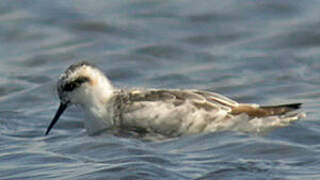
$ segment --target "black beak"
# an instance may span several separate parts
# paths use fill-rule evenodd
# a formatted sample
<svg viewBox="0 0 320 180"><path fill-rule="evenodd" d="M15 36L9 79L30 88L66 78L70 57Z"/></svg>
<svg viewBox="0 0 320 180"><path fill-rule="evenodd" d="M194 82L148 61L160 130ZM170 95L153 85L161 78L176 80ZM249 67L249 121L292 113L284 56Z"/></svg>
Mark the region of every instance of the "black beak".
<svg viewBox="0 0 320 180"><path fill-rule="evenodd" d="M48 134L58 120L59 118L67 107L68 105L68 103L60 103L60 105L54 117L46 131L45 135L49 135Z"/></svg>

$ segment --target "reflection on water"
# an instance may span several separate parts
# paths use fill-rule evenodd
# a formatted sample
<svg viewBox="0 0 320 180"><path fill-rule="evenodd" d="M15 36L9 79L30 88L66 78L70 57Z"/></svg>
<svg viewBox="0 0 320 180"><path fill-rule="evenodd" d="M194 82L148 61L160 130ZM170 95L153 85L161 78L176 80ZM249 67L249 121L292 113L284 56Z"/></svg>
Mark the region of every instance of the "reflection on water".
<svg viewBox="0 0 320 180"><path fill-rule="evenodd" d="M103 178L120 179L235 179L320 179L318 143L320 139L318 118L320 73L318 26L319 6L318 1L276 1L242 2L230 0L226 1L147 1L143 0L125 1L56 1L38 0L30 2L5 0L0 6L0 55L0 179L99 179ZM204 89L223 94L241 102L248 103L276 104L280 103L303 102L307 117L284 127L274 129L262 134L228 131L195 135L155 142L148 142L133 138L126 138L105 134L94 136L87 136L82 123L83 114L76 108L68 109L50 136L44 136L44 132L56 109L58 99L55 90L55 82L60 73L69 65L80 60L86 60L101 67L117 87L189 88ZM239 127L250 128L250 125L241 122Z"/></svg>

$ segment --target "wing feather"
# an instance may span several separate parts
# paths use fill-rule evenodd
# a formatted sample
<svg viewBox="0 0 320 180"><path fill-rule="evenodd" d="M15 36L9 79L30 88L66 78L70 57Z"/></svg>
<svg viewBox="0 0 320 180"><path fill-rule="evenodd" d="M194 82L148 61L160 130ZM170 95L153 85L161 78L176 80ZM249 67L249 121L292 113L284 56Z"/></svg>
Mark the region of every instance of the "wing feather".
<svg viewBox="0 0 320 180"><path fill-rule="evenodd" d="M128 91L128 101L132 103L145 101L158 102L164 101L165 102L171 102L173 105L178 106L183 104L187 101L191 102L194 105L198 108L202 108L208 111L212 110L215 111L218 109L224 110L230 112L233 107L236 107L240 104L226 97L216 93L206 91L192 90L181 90L175 89L169 90L163 89L157 90L159 89L149 89L147 90L134 90Z"/></svg>
<svg viewBox="0 0 320 180"><path fill-rule="evenodd" d="M227 98L217 94L203 91L193 90L182 90L174 89L170 90L162 89L148 89L144 90L137 89L133 90L126 90L119 93L119 103L115 104L122 104L118 108L117 118L120 125L128 127L136 127L143 128L148 132L159 132L166 135L173 136L178 134L200 132L207 128L214 122L226 119L229 119L231 110L237 103Z"/></svg>

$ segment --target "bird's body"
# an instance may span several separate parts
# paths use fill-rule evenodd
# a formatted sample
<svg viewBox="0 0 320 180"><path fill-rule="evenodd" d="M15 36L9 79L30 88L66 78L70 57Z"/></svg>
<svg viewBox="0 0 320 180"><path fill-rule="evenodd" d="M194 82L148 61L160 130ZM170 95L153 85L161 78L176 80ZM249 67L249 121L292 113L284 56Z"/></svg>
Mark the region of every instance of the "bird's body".
<svg viewBox="0 0 320 180"><path fill-rule="evenodd" d="M238 103L226 97L216 93L198 90L160 89L135 89L127 90L114 88L102 72L87 63L79 63L69 67L66 71L60 78L58 82L58 90L61 101L61 105L54 119L47 130L47 135L66 107L70 104L76 104L81 106L84 110L87 116L84 123L87 130L90 134L106 129L114 128L123 129L140 133L149 133L160 134L167 137L172 137L189 134L213 131L224 127L235 119L240 118L244 118L249 121L256 118L274 117L280 120L285 119L286 121L299 119L300 114L293 112L300 107L301 103L273 106L260 106L256 104L244 104Z"/></svg>
<svg viewBox="0 0 320 180"><path fill-rule="evenodd" d="M232 118L229 113L231 110L231 106L236 105L236 102L213 93L203 92L195 90L174 90L142 89L140 90L137 89L133 90L123 90L115 91L112 100L109 102L112 108L110 111L113 117L107 117L113 122L112 126L128 129L136 129L143 132L159 133L168 136L176 136L184 134L197 133L207 131L210 129L210 125L213 125L215 121ZM215 100L220 97L220 102Z"/></svg>

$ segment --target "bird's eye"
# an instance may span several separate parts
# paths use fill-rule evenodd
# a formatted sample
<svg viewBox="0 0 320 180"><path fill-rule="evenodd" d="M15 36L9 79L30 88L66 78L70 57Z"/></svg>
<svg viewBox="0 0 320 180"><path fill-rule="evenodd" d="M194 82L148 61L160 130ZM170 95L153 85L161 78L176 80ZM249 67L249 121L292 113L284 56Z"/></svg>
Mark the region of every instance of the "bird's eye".
<svg viewBox="0 0 320 180"><path fill-rule="evenodd" d="M81 85L81 84L89 81L89 78L85 77L80 77L74 81L75 83Z"/></svg>
<svg viewBox="0 0 320 180"><path fill-rule="evenodd" d="M75 80L67 83L66 83L63 88L64 91L72 91L76 88L81 86L81 84L82 84L89 81L89 78L85 77L80 77Z"/></svg>
<svg viewBox="0 0 320 180"><path fill-rule="evenodd" d="M63 88L64 91L71 91L75 89L76 88L76 84L74 82L70 82L66 84L65 84Z"/></svg>

